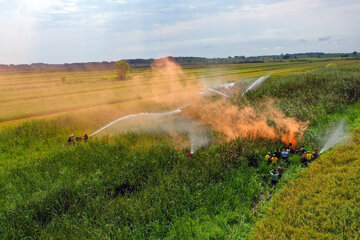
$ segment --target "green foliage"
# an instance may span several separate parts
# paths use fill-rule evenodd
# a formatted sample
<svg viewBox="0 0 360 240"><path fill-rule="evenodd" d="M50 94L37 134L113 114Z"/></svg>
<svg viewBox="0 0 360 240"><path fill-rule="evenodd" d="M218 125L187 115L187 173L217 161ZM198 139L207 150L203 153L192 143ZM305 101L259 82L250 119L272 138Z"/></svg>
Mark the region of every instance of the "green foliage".
<svg viewBox="0 0 360 240"><path fill-rule="evenodd" d="M345 105L357 102L360 98L360 66L344 66L340 67L332 66L334 67L324 68L313 72L302 74L297 74L286 76L280 76L272 77L268 80L255 91L249 91L244 100L240 96L235 101L242 105L245 102L255 103L261 101L265 98L274 98L276 101L276 106L280 108L286 115L300 119L304 121L312 121L318 116L329 114L336 112L341 112Z"/></svg>
<svg viewBox="0 0 360 240"><path fill-rule="evenodd" d="M124 60L117 62L114 65L116 71L118 76L118 80L125 80L127 79L127 75L131 70L131 68L128 63Z"/></svg>

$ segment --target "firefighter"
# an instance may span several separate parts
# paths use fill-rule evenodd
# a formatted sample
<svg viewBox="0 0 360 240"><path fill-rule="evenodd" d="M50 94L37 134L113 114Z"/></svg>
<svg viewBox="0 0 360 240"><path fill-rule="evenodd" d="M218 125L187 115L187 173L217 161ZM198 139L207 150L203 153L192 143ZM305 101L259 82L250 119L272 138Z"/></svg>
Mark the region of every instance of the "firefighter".
<svg viewBox="0 0 360 240"><path fill-rule="evenodd" d="M85 143L88 141L88 136L86 132L83 138Z"/></svg>
<svg viewBox="0 0 360 240"><path fill-rule="evenodd" d="M274 169L270 171L271 178L271 182L272 186L275 186L276 185L278 180L279 172L276 171L276 169Z"/></svg>
<svg viewBox="0 0 360 240"><path fill-rule="evenodd" d="M286 152L287 150L288 154L293 153L291 154L295 153L295 149L293 148L293 144L290 142L287 148L286 147Z"/></svg>
<svg viewBox="0 0 360 240"><path fill-rule="evenodd" d="M302 153L301 156L301 160L303 167L307 167L307 162L306 153Z"/></svg>
<svg viewBox="0 0 360 240"><path fill-rule="evenodd" d="M274 151L275 156L279 159L281 158L281 153L279 149L276 149L275 153Z"/></svg>
<svg viewBox="0 0 360 240"><path fill-rule="evenodd" d="M79 137L75 137L77 138L75 139L77 143L81 142L82 141L82 137L78 136Z"/></svg>
<svg viewBox="0 0 360 240"><path fill-rule="evenodd" d="M271 161L271 155L269 151L265 157L265 161L268 163L272 162Z"/></svg>
<svg viewBox="0 0 360 240"><path fill-rule="evenodd" d="M319 157L320 153L319 155L318 150L319 149L315 148L313 154L313 158L314 160Z"/></svg>
<svg viewBox="0 0 360 240"><path fill-rule="evenodd" d="M189 154L188 152L186 156L189 158L192 157L193 153L192 152L189 152Z"/></svg>
<svg viewBox="0 0 360 240"><path fill-rule="evenodd" d="M299 151L300 154L306 154L306 148L305 150L304 146L302 146Z"/></svg>
<svg viewBox="0 0 360 240"><path fill-rule="evenodd" d="M271 158L273 166L274 165L276 165L278 160L278 159L274 153L272 158Z"/></svg>
<svg viewBox="0 0 360 240"><path fill-rule="evenodd" d="M286 162L288 159L288 153L289 152L285 151L285 149L282 149L281 155L282 159Z"/></svg>
<svg viewBox="0 0 360 240"><path fill-rule="evenodd" d="M309 163L310 162L313 160L312 155L309 151L308 151L306 155L306 159Z"/></svg>
<svg viewBox="0 0 360 240"><path fill-rule="evenodd" d="M68 138L68 145L74 145L74 134L71 134Z"/></svg>
<svg viewBox="0 0 360 240"><path fill-rule="evenodd" d="M288 146L288 150L289 148L291 151L292 147L292 143L290 142Z"/></svg>
<svg viewBox="0 0 360 240"><path fill-rule="evenodd" d="M284 170L282 165L281 163L277 170L279 174L279 178L281 178L284 172Z"/></svg>

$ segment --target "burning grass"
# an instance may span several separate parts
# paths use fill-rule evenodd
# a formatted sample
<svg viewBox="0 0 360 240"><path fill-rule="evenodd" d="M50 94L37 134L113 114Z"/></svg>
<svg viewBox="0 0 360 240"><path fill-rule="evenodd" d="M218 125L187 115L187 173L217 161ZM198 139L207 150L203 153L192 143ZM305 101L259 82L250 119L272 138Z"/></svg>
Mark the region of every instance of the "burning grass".
<svg viewBox="0 0 360 240"><path fill-rule="evenodd" d="M291 142L295 147L296 145L297 139L301 139L302 135L308 124L307 122L296 121L296 119L287 117L277 109L272 106L271 101L263 103L256 109L250 106L246 106L240 109L225 100L220 100L218 101L209 103L209 102L202 103L200 102L195 105L190 106L189 109L185 109L185 113L202 121L209 122L214 129L225 134L228 140L233 140L240 137L245 138L250 138L255 139L259 137L274 140L281 140L286 145ZM273 127L268 124L269 120L273 122Z"/></svg>

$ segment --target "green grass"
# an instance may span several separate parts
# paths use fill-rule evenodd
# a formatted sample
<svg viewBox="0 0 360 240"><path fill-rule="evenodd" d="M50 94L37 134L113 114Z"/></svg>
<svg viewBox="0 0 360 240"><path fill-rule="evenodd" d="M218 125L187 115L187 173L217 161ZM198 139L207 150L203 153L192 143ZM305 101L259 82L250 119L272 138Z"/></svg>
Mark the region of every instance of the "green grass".
<svg viewBox="0 0 360 240"><path fill-rule="evenodd" d="M34 237L39 235L45 238L55 237L60 238L105 238L113 236L117 238L162 238L169 237L182 238L183 234L194 234L200 239L207 235L226 237L229 230L236 234L245 234L235 226L242 210L247 216L245 222L252 218L250 209L260 193L270 189L269 185L262 178L271 168L262 162L258 168L252 167L269 148L274 148L278 144L263 140L250 141L244 140L212 146L208 149L198 151L193 158L186 158L184 153L176 151L167 141L168 136L156 135L139 135L129 134L112 139L113 144L108 144L107 140L97 140L73 147L59 146L59 138L54 138L45 146L52 149L36 156L31 155L19 166L7 166L6 171L2 171L0 176L1 190L1 232L5 238ZM16 132L24 142L14 142L14 145L22 145L24 150L45 147L40 140L58 132L50 123L39 121L25 124ZM180 230L193 222L183 222L187 217L199 222L203 218L218 218L217 223L229 226L216 233L191 231L187 233ZM7 129L0 132L7 138L15 129ZM250 225L244 224L243 229L249 230ZM31 136L27 141L25 136Z"/></svg>
<svg viewBox="0 0 360 240"><path fill-rule="evenodd" d="M330 135L332 131L334 131L340 121L345 120L346 130L351 131L360 126L360 103L358 102L347 106L344 106L341 110L336 112L332 114L323 115L318 117L312 121L304 135L304 141L307 145L312 147L324 145L327 139L325 138Z"/></svg>
<svg viewBox="0 0 360 240"><path fill-rule="evenodd" d="M238 98L237 102L241 104L245 101L253 102L257 102L266 98L273 98L277 101L276 106L280 108L286 115L306 121L313 121L318 116L324 115L336 112L341 112L344 106L358 101L360 94L360 65L353 66L337 67L329 67L308 73L291 75L284 77L283 76L273 77L267 81L256 91L246 93L247 98Z"/></svg>
<svg viewBox="0 0 360 240"><path fill-rule="evenodd" d="M252 179L248 185L240 186L241 182L246 183L251 172L257 169L247 166L255 163L247 159L258 159L268 147L274 148L274 143L263 140L251 142L244 141L236 143L217 145L198 152L193 158L186 158L184 153L176 151L174 147L168 144L167 136L157 135L138 135L130 134L112 139L113 143L109 145L107 140L98 140L73 147L63 146L59 142L66 139L66 135L57 130L59 121L34 121L22 125L17 128L11 127L1 130L0 135L2 140L14 139L2 148L2 152L12 152L19 155L9 163L5 157L1 162L5 166L1 174L1 231L5 238L29 237L40 235L46 238L53 236L69 238L78 237L94 238L111 236L115 227L118 232L115 236L129 238L166 237L168 230L169 219L180 219L186 212L203 207L207 209L216 201L220 206L223 201L227 201L214 192L220 181L230 185L238 181L233 190L242 187L247 194L240 197L247 201L243 204L248 208L262 187ZM231 169L236 166L243 169L234 177L225 169ZM253 147L262 145L263 149L258 148L256 153L252 152ZM38 154L28 154L36 149L40 150ZM253 189L253 194L248 193L248 189ZM131 232L128 225L132 225ZM100 229L102 234L98 235Z"/></svg>

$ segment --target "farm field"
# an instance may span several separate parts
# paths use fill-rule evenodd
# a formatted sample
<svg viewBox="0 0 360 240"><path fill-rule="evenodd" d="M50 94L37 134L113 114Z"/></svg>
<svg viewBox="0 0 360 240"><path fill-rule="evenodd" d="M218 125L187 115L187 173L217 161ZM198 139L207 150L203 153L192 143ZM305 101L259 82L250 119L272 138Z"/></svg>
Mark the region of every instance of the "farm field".
<svg viewBox="0 0 360 240"><path fill-rule="evenodd" d="M163 105L155 104L155 98L170 96L175 99L177 95L189 92L196 92L204 89L206 85L213 85L232 81L239 82L243 81L245 86L251 81L261 76L270 74L274 76L311 71L334 62L338 65L349 65L355 61L343 60L330 61L322 60L322 61L265 63L220 65L203 67L199 66L187 66L177 74L175 81L170 75L156 75L150 68L134 69L131 74L132 80L124 81L117 81L115 71L83 71L36 73L18 73L0 74L0 125L20 122L15 120L21 120L33 118L51 118L55 116L72 113L84 119L93 118L93 123L97 127L104 123L122 116L142 111L158 111L170 108ZM172 83L180 80L187 87L179 88ZM102 118L99 122L95 121L100 114Z"/></svg>
<svg viewBox="0 0 360 240"><path fill-rule="evenodd" d="M9 101L0 130L0 239L245 239L264 234L270 238L274 233L268 223L276 223L274 217L296 226L298 215L305 219L313 202L328 199L332 190L348 200L346 207L332 211L339 203L335 198L316 209L321 216L331 211L331 219L309 233L309 237L331 237L338 233L349 239L357 235L359 224L352 224L350 229L346 229L346 223L357 219L356 215L359 211L357 196L349 191L359 191L354 184L338 184L341 177L348 183L359 178L358 170L345 178L344 174L358 163L358 127L360 123L360 64L355 61L320 61L309 63L283 63L224 65L206 68L170 66L166 72L147 69L136 69L132 74L133 80L122 82L114 81L114 72L83 72L2 75L2 85L9 84L9 76L13 76L12 88L49 86L48 90L39 88L37 95L23 88L23 96L12 93L13 102ZM190 100L193 105L186 114L205 122L212 121L209 144L198 148L192 157L187 157L191 147L183 139L191 139L191 131L173 135L166 131L138 132L125 132L112 136L91 137L88 143L67 144L68 133L83 134L84 129L94 129L126 114L142 111L165 111ZM298 146L304 145L306 149L321 148L340 120L350 127L354 137L353 142L325 153L307 168L302 167L299 154L291 154L289 161L280 161L273 166L264 161L265 154L278 148L285 148L291 139ZM243 81L246 88L254 79L272 73L271 77L256 89L245 94L236 91L231 97L211 96L198 100L193 93L205 86L212 86L231 81ZM275 188L271 183L269 171L280 164L284 165L285 172ZM295 238L304 232L284 224L283 230L286 238ZM17 101L30 104L20 109L28 110L29 116L14 110ZM141 99L114 103L124 95ZM290 200L284 197L300 192L300 197ZM353 215L348 218L343 217L351 206ZM290 205L300 205L297 211L286 209ZM319 182L316 189L308 179ZM320 178L323 174L330 182L324 182ZM343 151L348 151L345 158L340 158ZM335 222L346 230L336 229ZM304 221L299 226L309 229ZM284 210L279 217L277 209ZM102 89L93 92L95 86ZM314 223L319 219L312 215ZM299 183L306 187L299 189ZM65 83L60 79L65 75Z"/></svg>
<svg viewBox="0 0 360 240"><path fill-rule="evenodd" d="M0 0L0 240L292 240L360 240L360 67L359 0L336 1L266 0L246 1L230 0L192 1L68 0Z"/></svg>

